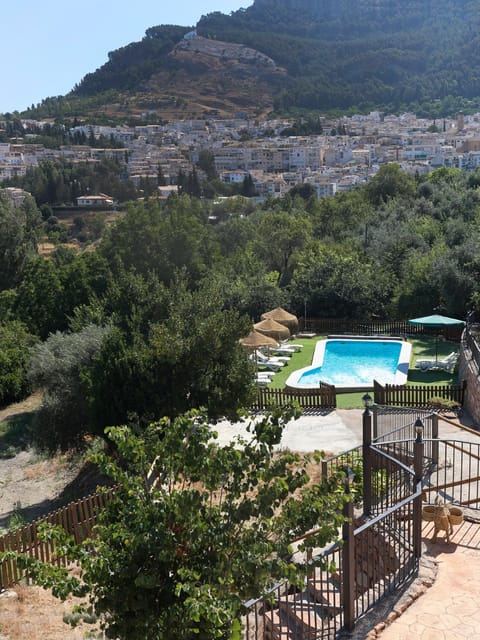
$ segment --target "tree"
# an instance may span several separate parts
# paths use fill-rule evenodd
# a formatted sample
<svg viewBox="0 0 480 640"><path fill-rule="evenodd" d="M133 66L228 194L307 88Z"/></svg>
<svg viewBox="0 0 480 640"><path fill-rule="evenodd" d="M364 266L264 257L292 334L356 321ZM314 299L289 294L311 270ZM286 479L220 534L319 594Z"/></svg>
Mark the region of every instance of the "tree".
<svg viewBox="0 0 480 640"><path fill-rule="evenodd" d="M41 216L32 197L27 197L22 206L16 207L10 199L0 191L0 290L11 288L17 284L28 262L36 255L38 239L41 227Z"/></svg>
<svg viewBox="0 0 480 640"><path fill-rule="evenodd" d="M257 193L253 180L252 176L248 173L244 178L241 189L241 194L245 197L254 197Z"/></svg>
<svg viewBox="0 0 480 640"><path fill-rule="evenodd" d="M240 314L246 314L251 318L257 318L268 309L287 305L285 293L278 285L278 273L266 271L265 266L250 249L237 255L224 264L223 269L217 268L212 277L212 281L222 292L226 308L237 310Z"/></svg>
<svg viewBox="0 0 480 640"><path fill-rule="evenodd" d="M316 189L309 183L305 182L301 183L295 185L289 192L290 196L294 198L298 195L306 202L313 198L313 200L317 196Z"/></svg>
<svg viewBox="0 0 480 640"><path fill-rule="evenodd" d="M197 172L195 167L193 167L192 172L188 174L187 183L185 187L185 192L193 197L198 198L201 196L201 188Z"/></svg>
<svg viewBox="0 0 480 640"><path fill-rule="evenodd" d="M163 173L162 166L159 164L157 168L157 185L159 186L163 186L167 185L167 180L164 175Z"/></svg>
<svg viewBox="0 0 480 640"><path fill-rule="evenodd" d="M26 326L17 321L8 321L0 324L0 406L23 399L31 389L27 377L27 371L29 364L32 347L36 342L36 338L27 331Z"/></svg>
<svg viewBox="0 0 480 640"><path fill-rule="evenodd" d="M287 283L291 277L291 260L295 252L303 248L311 231L310 220L304 215L296 216L284 211L280 212L267 212L261 217L257 232L256 248L259 255L263 257L270 270L278 271L278 281L280 285Z"/></svg>
<svg viewBox="0 0 480 640"><path fill-rule="evenodd" d="M310 201L309 212L312 220L314 236L323 240L328 237L337 242L341 242L348 238L350 240L355 236L362 236L365 244L368 237L368 228L374 217L374 208L366 199L362 190L358 189L350 192L341 192L331 197L325 197L313 202Z"/></svg>
<svg viewBox="0 0 480 640"><path fill-rule="evenodd" d="M77 307L86 305L94 298L104 294L109 280L109 266L99 253L88 252L78 255L64 247L59 247L50 258L38 257L31 261L25 269L22 280L13 293L11 304L11 314L26 324L29 330L45 340L51 332L66 330L69 324L69 318L73 316Z"/></svg>
<svg viewBox="0 0 480 640"><path fill-rule="evenodd" d="M156 274L162 282L168 283L173 279L175 271L179 268L186 268L194 281L205 268L204 260L209 259L209 251L208 238L210 231L202 219L202 209L198 200L191 199L187 196L171 197L163 206L153 200L130 206L125 217L118 221L109 231L98 252L113 265L122 264L126 270L134 270L143 275L150 273Z"/></svg>
<svg viewBox="0 0 480 640"><path fill-rule="evenodd" d="M29 372L29 378L33 387L42 389L43 394L42 403L39 413L36 433L37 443L41 448L54 452L59 448L63 450L76 446L81 448L84 436L95 431L90 419L83 378L84 372L100 349L103 340L109 332L108 328L91 325L76 333L65 334L58 332L50 336L45 342L34 347Z"/></svg>
<svg viewBox="0 0 480 640"><path fill-rule="evenodd" d="M142 427L164 416L174 417L190 409L203 406L212 421L227 416L235 419L239 410L251 404L255 388L253 384L253 365L248 359L238 340L251 329L251 320L232 309L223 309L222 295L215 282L205 284L196 291L189 291L184 280L178 278L169 291L152 276L148 280L137 274L127 272L111 285L101 300L94 297L90 304L78 305L70 321L71 333L55 333L35 349L30 374L31 383L44 390L44 400L40 413L40 431L42 443L52 450L81 446L86 434L103 436L103 429L108 425L134 422ZM109 330L99 326L109 323Z"/></svg>
<svg viewBox="0 0 480 640"><path fill-rule="evenodd" d="M379 205L387 201L392 198L399 197L407 199L414 196L416 190L415 179L401 169L400 165L392 162L381 167L374 177L369 181L365 187L366 194L370 202L375 205Z"/></svg>
<svg viewBox="0 0 480 640"><path fill-rule="evenodd" d="M213 153L210 150L204 149L199 150L198 165L206 174L208 180L212 180L217 178L217 174L215 166L215 158Z"/></svg>
<svg viewBox="0 0 480 640"><path fill-rule="evenodd" d="M219 215L225 218L224 223L215 227L214 230L222 252L226 257L236 253L241 254L245 252L246 245L252 241L256 235L256 225L252 222L250 217L243 216L231 211L232 202L225 203L225 208L220 209L216 207L213 210L215 215Z"/></svg>
<svg viewBox="0 0 480 640"><path fill-rule="evenodd" d="M399 282L398 291L393 299L399 319L418 315L427 314L442 302L438 285L438 281L433 276L435 262L445 260L445 252L443 247L437 246L429 252L417 251L412 251L404 261L402 278Z"/></svg>
<svg viewBox="0 0 480 640"><path fill-rule="evenodd" d="M124 423L134 417L142 426L150 421L164 416L175 417L190 409L203 406L212 421L225 416L235 418L239 409L251 405L253 389L252 380L253 369L238 340L249 332L251 324L248 318L239 316L237 310L222 310L222 297L213 284L206 284L197 291L189 292L180 278L169 291L164 318L160 321L151 320L147 327L140 314L125 320L116 319L124 328L113 330L103 344L88 373L88 396L97 427Z"/></svg>
<svg viewBox="0 0 480 640"><path fill-rule="evenodd" d="M80 195L87 191L94 193L102 192L111 194L114 199L121 202L135 198L136 190L132 182L124 178L124 164L117 159L103 158L94 168L88 163L71 164L63 160L49 160L43 161L37 166L28 169L25 176L16 178L10 181L13 185L21 187L32 194L39 206L46 204L63 203L71 204Z"/></svg>
<svg viewBox="0 0 480 640"><path fill-rule="evenodd" d="M50 332L66 328L67 318L61 313L61 300L63 289L57 269L53 262L42 257L38 257L31 261L25 270L23 278L17 289L17 293L14 305L14 312L19 319L27 325L28 330L45 340Z"/></svg>
<svg viewBox="0 0 480 640"><path fill-rule="evenodd" d="M101 452L92 458L118 484L114 496L100 515L94 538L76 546L59 533L50 534L81 566L80 577L69 577L66 568L45 566L34 559L28 561L30 572L41 585L54 587L54 593L64 598L70 592L89 595L95 613L99 616L109 638L137 640L174 637L178 640L240 639L243 604L249 598L260 596L277 581L287 578L293 583L302 584L307 567L304 563L293 564L291 541L313 531L299 549L321 547L337 538L337 531L343 520L341 509L346 497L339 487L339 476L323 477L319 484L308 483L307 463L320 461L321 454L305 457L286 451L276 452L285 422L292 415L278 412L249 425L247 438L219 448L214 434L199 413L153 423L141 437L126 427L109 428L108 434L115 448L115 460Z"/></svg>
<svg viewBox="0 0 480 640"><path fill-rule="evenodd" d="M329 245L316 242L311 244L306 250L299 254L296 273L289 286L292 308L301 310L307 300L311 315L330 318L345 318L368 319L373 314L384 316L392 295L394 283L390 275L380 264L357 249L342 245Z"/></svg>

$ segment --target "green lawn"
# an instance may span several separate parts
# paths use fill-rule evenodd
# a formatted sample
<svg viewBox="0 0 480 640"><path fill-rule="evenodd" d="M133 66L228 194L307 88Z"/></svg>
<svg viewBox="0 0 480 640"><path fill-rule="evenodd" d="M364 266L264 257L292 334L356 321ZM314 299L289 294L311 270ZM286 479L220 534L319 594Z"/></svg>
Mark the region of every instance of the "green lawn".
<svg viewBox="0 0 480 640"><path fill-rule="evenodd" d="M270 387L275 388L283 388L288 377L294 371L311 365L313 356L314 350L319 338L315 338L313 339L295 339L291 342L304 345L302 350L292 355L287 365L277 372L274 376Z"/></svg>
<svg viewBox="0 0 480 640"><path fill-rule="evenodd" d="M412 345L412 353L407 384L414 385L418 384L425 385L448 385L457 383L457 375L442 371L430 371L422 372L414 367L417 358L435 358L435 337L419 336L408 340ZM284 388L287 377L294 371L310 365L313 357L315 346L319 339L325 339L327 336L319 336L312 339L296 339L292 342L304 344L302 351L292 355L287 365L277 372L273 378L270 388ZM337 408L361 408L364 392L350 393L337 393ZM448 355L453 351L458 351L459 347L456 343L438 341L438 358L440 359Z"/></svg>

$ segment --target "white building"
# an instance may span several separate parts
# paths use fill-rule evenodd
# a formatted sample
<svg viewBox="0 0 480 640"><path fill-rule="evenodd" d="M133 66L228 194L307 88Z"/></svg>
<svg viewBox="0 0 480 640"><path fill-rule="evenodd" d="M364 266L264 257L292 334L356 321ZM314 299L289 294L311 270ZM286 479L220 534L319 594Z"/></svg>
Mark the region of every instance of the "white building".
<svg viewBox="0 0 480 640"><path fill-rule="evenodd" d="M90 207L94 208L99 207L112 207L114 203L113 198L107 195L103 194L96 195L91 195L81 196L77 198L77 206L82 207Z"/></svg>

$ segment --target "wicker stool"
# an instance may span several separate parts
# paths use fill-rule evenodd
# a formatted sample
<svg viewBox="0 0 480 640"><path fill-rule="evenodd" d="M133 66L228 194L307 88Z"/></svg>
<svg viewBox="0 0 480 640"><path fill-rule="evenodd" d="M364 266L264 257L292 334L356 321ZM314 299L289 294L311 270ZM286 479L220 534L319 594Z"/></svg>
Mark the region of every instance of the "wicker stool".
<svg viewBox="0 0 480 640"><path fill-rule="evenodd" d="M460 525L463 521L463 512L461 508L450 505L445 505L441 499L437 498L434 505L425 505L422 509L422 520L427 521L434 522L434 531L432 539L432 542L436 542L437 535L442 529L446 534L446 542L450 543L450 534L453 533L453 525Z"/></svg>

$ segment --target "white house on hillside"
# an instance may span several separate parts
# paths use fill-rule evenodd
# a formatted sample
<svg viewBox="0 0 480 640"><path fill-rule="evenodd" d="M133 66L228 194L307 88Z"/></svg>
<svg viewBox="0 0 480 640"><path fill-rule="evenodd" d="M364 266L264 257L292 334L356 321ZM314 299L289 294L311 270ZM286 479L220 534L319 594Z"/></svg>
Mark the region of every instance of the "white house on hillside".
<svg viewBox="0 0 480 640"><path fill-rule="evenodd" d="M112 207L114 203L113 198L104 194L99 194L97 195L89 195L77 197L77 206L82 207Z"/></svg>

